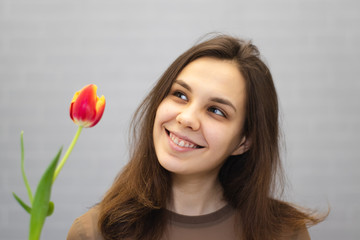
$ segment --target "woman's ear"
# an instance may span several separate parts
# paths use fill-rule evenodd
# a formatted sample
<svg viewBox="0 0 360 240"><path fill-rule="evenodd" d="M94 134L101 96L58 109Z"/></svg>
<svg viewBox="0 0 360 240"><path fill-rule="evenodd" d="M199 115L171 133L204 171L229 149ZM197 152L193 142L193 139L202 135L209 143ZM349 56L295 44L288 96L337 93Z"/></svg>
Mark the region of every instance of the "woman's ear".
<svg viewBox="0 0 360 240"><path fill-rule="evenodd" d="M235 149L231 155L240 155L244 153L249 150L251 143L250 139L245 136L243 136L239 144L236 149Z"/></svg>

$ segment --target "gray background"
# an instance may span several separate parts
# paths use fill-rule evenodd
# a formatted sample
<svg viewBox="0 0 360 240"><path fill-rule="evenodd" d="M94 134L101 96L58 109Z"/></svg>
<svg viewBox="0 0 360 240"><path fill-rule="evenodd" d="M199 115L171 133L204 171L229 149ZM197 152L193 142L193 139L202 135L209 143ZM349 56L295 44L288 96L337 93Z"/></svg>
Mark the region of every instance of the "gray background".
<svg viewBox="0 0 360 240"><path fill-rule="evenodd" d="M246 1L234 0L211 1L205 0L146 1L116 0L95 1L90 0L0 0L0 239L9 240L26 239L29 217L17 204L11 195L12 190L26 200L27 194L21 179L19 138L21 129L25 132L26 165L27 175L34 191L40 176L61 145L67 147L76 131L76 127L68 116L69 103L75 91L90 83L98 84L98 93L106 96L107 104L103 119L95 128L84 129L78 143L54 186L52 198L56 205L54 215L47 219L42 239L63 240L74 219L100 200L127 159L127 135L129 119L138 104L169 64L181 53L192 45L204 34L215 31L231 34L253 40L260 49L272 71L280 98L283 130L287 148L283 155L289 181L286 195L288 199L305 206L321 210L331 209L331 214L325 222L310 229L312 239L360 239L360 175L359 171L360 163L360 80L360 2L356 0L251 0Z"/></svg>

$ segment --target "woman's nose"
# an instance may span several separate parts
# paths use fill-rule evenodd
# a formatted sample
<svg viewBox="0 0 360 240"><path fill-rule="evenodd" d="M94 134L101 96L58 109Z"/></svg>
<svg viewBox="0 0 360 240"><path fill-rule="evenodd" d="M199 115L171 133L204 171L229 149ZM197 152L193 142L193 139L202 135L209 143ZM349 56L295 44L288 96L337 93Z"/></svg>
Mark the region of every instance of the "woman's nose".
<svg viewBox="0 0 360 240"><path fill-rule="evenodd" d="M200 127L200 122L198 118L199 113L200 112L193 107L189 106L188 107L184 107L177 116L176 119L176 121L180 124L185 127L190 128L195 131L199 129Z"/></svg>

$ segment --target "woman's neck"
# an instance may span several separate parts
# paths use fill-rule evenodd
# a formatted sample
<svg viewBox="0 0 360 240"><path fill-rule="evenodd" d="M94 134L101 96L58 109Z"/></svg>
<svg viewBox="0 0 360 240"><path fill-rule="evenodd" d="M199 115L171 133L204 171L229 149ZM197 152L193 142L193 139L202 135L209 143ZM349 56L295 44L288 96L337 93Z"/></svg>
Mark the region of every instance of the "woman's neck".
<svg viewBox="0 0 360 240"><path fill-rule="evenodd" d="M221 208L226 205L226 201L223 198L223 190L216 176L210 177L193 177L185 176L173 175L172 180L172 200L169 204L168 208L172 211L184 215L202 215L206 214L211 213Z"/></svg>

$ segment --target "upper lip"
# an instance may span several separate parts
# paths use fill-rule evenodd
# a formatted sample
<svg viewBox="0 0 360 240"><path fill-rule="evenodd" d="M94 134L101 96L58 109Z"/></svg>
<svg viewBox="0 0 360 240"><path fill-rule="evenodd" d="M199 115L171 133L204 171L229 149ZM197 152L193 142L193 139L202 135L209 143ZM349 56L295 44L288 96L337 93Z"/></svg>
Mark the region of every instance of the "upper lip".
<svg viewBox="0 0 360 240"><path fill-rule="evenodd" d="M198 144L188 137L180 134L176 132L168 130L169 129L165 129L168 134L171 132L173 134L179 138L191 143L199 147L203 148L204 146Z"/></svg>

